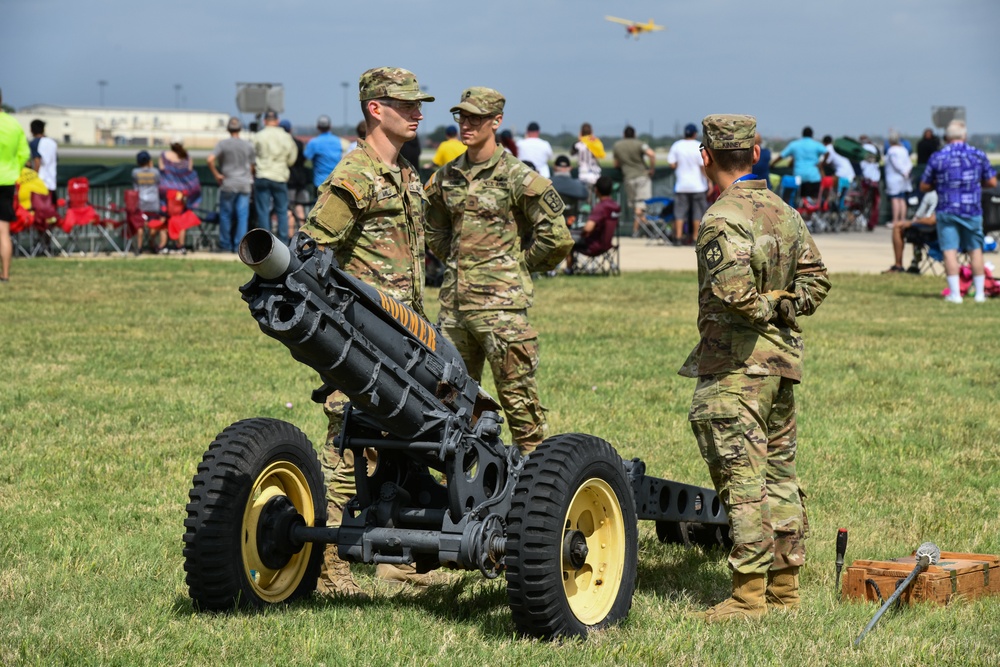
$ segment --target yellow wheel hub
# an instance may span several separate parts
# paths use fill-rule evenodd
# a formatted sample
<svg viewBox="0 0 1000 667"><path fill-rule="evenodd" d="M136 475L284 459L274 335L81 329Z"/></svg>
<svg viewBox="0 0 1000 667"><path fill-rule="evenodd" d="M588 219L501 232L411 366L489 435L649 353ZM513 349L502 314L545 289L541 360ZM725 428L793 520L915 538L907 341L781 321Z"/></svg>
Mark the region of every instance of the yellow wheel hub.
<svg viewBox="0 0 1000 667"><path fill-rule="evenodd" d="M293 555L285 566L275 570L264 565L257 549L257 530L263 509L270 499L280 495L287 496L308 526L313 526L315 521L315 508L306 478L298 467L288 461L278 461L268 466L254 482L243 516L241 554L246 576L260 598L270 603L280 602L292 595L302 580L308 566L313 544L308 542L298 553Z"/></svg>
<svg viewBox="0 0 1000 667"><path fill-rule="evenodd" d="M579 621L588 625L596 625L605 619L611 611L618 594L624 572L626 547L623 515L618 499L608 483L601 479L591 477L579 487L570 503L564 521L563 540L570 531L579 531L585 539L588 552L582 567L577 568L564 556L562 562L562 578L565 593L570 609Z"/></svg>

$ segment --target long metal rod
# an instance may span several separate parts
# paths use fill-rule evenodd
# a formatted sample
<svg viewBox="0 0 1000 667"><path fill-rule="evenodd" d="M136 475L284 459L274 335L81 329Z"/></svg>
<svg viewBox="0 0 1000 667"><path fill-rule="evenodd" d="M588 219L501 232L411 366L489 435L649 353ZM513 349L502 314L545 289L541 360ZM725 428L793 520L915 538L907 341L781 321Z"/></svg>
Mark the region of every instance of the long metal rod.
<svg viewBox="0 0 1000 667"><path fill-rule="evenodd" d="M357 448L366 447L388 450L406 450L439 452L442 446L440 442L418 441L395 439L366 438L354 437L350 437L347 441L347 447Z"/></svg>
<svg viewBox="0 0 1000 667"><path fill-rule="evenodd" d="M925 542L918 547L915 553L916 566L907 578L896 589L890 597L883 605L859 636L854 643L854 647L858 646L868 631L874 627L883 614L899 597L909 586L920 572L939 562L941 554L939 547L931 542Z"/></svg>
<svg viewBox="0 0 1000 667"><path fill-rule="evenodd" d="M919 563L903 582L885 602L854 642L854 646L857 647L868 632L873 628L884 613L899 597L909 586L920 572L925 568Z"/></svg>

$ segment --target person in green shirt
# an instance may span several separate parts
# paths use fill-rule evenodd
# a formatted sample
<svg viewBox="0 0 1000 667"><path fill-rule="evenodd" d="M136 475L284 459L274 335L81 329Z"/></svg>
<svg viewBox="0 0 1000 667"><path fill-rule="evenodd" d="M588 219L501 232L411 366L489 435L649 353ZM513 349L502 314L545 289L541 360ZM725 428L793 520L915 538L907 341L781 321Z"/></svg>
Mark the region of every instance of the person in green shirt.
<svg viewBox="0 0 1000 667"><path fill-rule="evenodd" d="M13 248L10 233L10 225L15 220L14 203L15 183L31 153L23 129L19 123L8 114L0 110L0 282L5 283L9 281L9 271L13 253ZM2 91L0 91L0 103L2 103Z"/></svg>

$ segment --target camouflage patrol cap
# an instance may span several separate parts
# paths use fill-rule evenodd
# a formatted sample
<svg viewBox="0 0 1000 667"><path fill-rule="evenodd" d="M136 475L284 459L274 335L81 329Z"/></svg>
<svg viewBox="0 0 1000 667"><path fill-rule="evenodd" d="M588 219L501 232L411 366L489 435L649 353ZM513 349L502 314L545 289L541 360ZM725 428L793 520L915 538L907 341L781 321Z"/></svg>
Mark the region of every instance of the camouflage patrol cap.
<svg viewBox="0 0 1000 667"><path fill-rule="evenodd" d="M462 110L471 114L484 116L502 114L506 103L504 96L496 90L483 87L473 87L464 90L461 96L461 102L450 109L451 114Z"/></svg>
<svg viewBox="0 0 1000 667"><path fill-rule="evenodd" d="M715 150L748 149L754 147L756 128L756 120L753 116L729 114L717 114L707 116L702 120L703 134L703 142L706 147Z"/></svg>
<svg viewBox="0 0 1000 667"><path fill-rule="evenodd" d="M414 74L406 69L387 67L379 67L364 72L359 79L359 100L364 101L382 98L387 98L408 101L434 101L434 97L422 92Z"/></svg>

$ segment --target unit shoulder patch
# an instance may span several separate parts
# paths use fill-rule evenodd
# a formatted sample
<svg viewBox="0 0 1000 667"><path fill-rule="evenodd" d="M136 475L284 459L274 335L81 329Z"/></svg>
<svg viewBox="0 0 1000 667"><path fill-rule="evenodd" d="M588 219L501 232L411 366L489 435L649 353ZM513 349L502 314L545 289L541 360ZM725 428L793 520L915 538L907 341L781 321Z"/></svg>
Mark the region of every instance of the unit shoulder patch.
<svg viewBox="0 0 1000 667"><path fill-rule="evenodd" d="M722 262L723 254L718 239L716 239L703 248L703 255L707 268L711 270L717 267Z"/></svg>
<svg viewBox="0 0 1000 667"><path fill-rule="evenodd" d="M541 199L544 206L552 215L558 215L562 213L565 205L560 195L554 190L556 189L550 187L549 189L544 192Z"/></svg>

